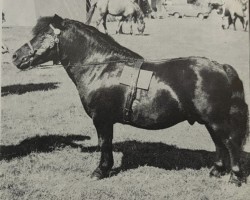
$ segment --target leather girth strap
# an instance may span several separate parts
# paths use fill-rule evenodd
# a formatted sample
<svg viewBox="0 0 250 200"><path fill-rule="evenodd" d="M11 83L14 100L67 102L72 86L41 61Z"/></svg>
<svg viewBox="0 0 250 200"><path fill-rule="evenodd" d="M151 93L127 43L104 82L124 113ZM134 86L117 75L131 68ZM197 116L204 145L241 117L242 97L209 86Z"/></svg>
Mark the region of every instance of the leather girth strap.
<svg viewBox="0 0 250 200"><path fill-rule="evenodd" d="M144 61L143 59L132 60L132 66L135 70L135 71L131 79L130 88L128 95L126 99L125 105L123 113L123 118L124 122L129 122L131 121L132 107L133 101L134 101L136 97L137 85L139 77L140 70L142 65ZM129 65L131 65L130 63Z"/></svg>

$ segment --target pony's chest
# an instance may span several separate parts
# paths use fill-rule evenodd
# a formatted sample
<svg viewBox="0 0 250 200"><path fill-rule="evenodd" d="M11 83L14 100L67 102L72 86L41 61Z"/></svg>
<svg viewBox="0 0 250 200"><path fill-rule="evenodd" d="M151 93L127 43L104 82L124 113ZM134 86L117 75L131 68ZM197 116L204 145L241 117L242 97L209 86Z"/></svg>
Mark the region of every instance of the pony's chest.
<svg viewBox="0 0 250 200"><path fill-rule="evenodd" d="M93 102L95 102L95 106L99 106L96 104L103 104L111 98L116 96L115 92L112 90L119 86L119 78L122 72L118 69L113 68L113 70L112 71L112 66L108 69L100 66L96 66L94 67L83 74L81 76L78 80L78 81L76 85L81 99L85 105L89 107L93 107Z"/></svg>

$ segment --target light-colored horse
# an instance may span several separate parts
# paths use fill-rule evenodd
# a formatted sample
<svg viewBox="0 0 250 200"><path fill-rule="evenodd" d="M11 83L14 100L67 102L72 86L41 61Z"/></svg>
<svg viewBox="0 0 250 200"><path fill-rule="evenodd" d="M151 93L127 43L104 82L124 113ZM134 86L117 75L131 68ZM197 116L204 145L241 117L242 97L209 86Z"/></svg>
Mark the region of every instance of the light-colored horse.
<svg viewBox="0 0 250 200"><path fill-rule="evenodd" d="M246 15L246 11L248 12L248 0L224 0L222 6L222 18L224 22L226 18L227 19L228 25L227 29L232 23L234 27L234 30L236 30L236 26L235 23L237 18L239 18L243 26L243 29L246 30L248 22L246 24L246 21L248 21L247 18L248 13ZM223 23L222 27L223 29L225 28L225 24Z"/></svg>
<svg viewBox="0 0 250 200"><path fill-rule="evenodd" d="M103 19L103 26L106 34L107 32L108 34L106 23L106 19L108 14L115 16L122 16L118 24L118 27L116 33L121 33L121 28L124 21L127 20L130 22L130 34L133 34L133 30L132 25L133 21L138 24L137 28L139 32L139 33L143 33L145 28L144 15L139 6L134 0L98 0L97 2L93 3L89 11L87 19L86 24L90 24L92 18L95 11L96 9L97 16L96 27L98 28L99 24Z"/></svg>
<svg viewBox="0 0 250 200"><path fill-rule="evenodd" d="M249 22L249 2L247 2L246 5L246 10L244 11L244 15L245 27L245 31L247 31L247 29Z"/></svg>
<svg viewBox="0 0 250 200"><path fill-rule="evenodd" d="M1 50L2 54L9 53L9 49L8 48L3 42L2 45L2 52ZM6 21L5 17L5 13L3 11L2 13L2 24Z"/></svg>

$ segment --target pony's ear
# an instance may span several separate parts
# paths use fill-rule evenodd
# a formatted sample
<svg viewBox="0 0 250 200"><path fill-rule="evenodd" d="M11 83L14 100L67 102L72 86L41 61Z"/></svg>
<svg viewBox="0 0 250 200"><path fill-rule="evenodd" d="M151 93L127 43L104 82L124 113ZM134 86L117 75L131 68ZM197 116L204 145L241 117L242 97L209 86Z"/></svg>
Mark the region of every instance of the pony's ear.
<svg viewBox="0 0 250 200"><path fill-rule="evenodd" d="M56 28L62 29L63 27L63 23L64 19L56 14L55 14L51 22L55 27Z"/></svg>

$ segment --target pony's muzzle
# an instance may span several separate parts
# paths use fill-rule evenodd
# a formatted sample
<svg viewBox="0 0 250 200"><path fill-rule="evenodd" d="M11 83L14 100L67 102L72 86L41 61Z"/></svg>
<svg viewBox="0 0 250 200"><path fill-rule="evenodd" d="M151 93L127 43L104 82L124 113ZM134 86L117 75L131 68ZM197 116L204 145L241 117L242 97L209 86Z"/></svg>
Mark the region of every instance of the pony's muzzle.
<svg viewBox="0 0 250 200"><path fill-rule="evenodd" d="M31 60L30 56L20 56L16 51L12 56L12 61L13 63L17 68L22 70L28 68L30 66L32 59Z"/></svg>

